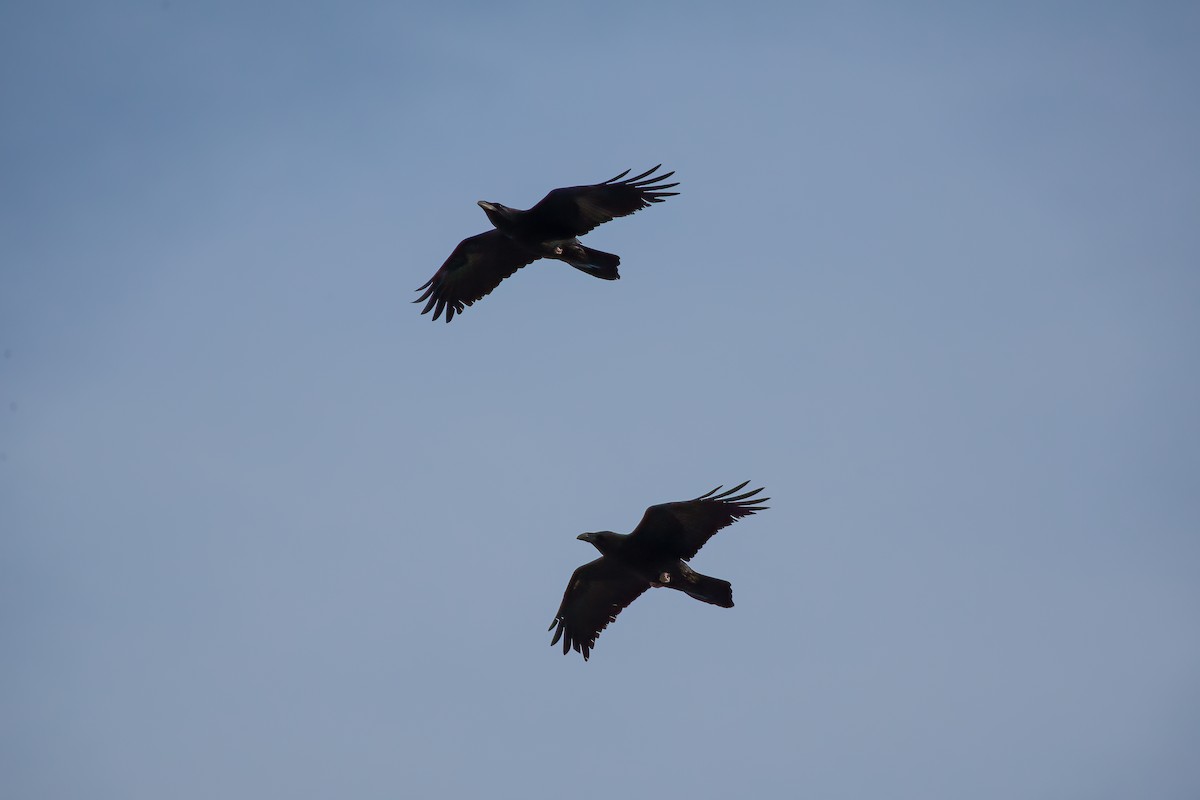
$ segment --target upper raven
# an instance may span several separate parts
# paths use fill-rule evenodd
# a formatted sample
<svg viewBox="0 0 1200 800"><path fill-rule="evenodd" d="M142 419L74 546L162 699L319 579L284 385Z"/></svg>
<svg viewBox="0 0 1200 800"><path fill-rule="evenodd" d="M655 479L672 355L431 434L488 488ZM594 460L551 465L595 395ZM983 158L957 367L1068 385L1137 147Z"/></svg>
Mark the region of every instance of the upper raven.
<svg viewBox="0 0 1200 800"><path fill-rule="evenodd" d="M562 639L564 655L574 648L587 660L599 634L627 606L650 587L665 587L679 590L698 600L728 608L733 606L730 582L697 573L686 564L715 533L740 518L768 508L759 504L770 499L756 497L761 488L731 497L747 485L748 481L717 495L719 487L692 500L655 505L648 508L638 526L628 535L606 531L580 534L577 538L592 544L602 553L601 557L575 569L550 629L556 629L551 645Z"/></svg>
<svg viewBox="0 0 1200 800"><path fill-rule="evenodd" d="M530 209L524 211L485 201L477 202L496 228L463 240L429 281L416 291L423 292L415 302L427 302L421 314L434 310L434 321L445 311L447 322L470 305L488 294L503 280L522 267L540 258L558 259L600 279L613 280L618 278L619 256L585 247L577 238L612 219L629 215L678 192L666 191L679 183L663 183L673 172L652 176L661 164L637 176L627 179L628 170L603 183L554 189Z"/></svg>

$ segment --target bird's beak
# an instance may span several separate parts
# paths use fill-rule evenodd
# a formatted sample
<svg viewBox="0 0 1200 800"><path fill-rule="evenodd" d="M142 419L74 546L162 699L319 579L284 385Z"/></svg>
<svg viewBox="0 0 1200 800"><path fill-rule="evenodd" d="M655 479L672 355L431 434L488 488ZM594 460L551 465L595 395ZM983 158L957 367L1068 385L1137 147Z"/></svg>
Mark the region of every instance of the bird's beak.
<svg viewBox="0 0 1200 800"><path fill-rule="evenodd" d="M483 210L487 211L491 211L495 210L493 204L489 202L485 201L477 201L477 203Z"/></svg>
<svg viewBox="0 0 1200 800"><path fill-rule="evenodd" d="M583 533L579 535L578 534L577 539L587 542L585 541L590 541L591 533Z"/></svg>

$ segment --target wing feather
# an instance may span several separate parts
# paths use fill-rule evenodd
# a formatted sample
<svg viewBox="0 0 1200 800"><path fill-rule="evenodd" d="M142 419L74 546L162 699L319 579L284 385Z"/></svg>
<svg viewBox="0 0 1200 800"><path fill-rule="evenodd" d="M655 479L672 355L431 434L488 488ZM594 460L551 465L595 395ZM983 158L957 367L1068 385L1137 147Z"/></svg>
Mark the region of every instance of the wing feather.
<svg viewBox="0 0 1200 800"><path fill-rule="evenodd" d="M589 659L591 650L601 632L616 618L619 613L651 586L647 581L604 555L597 559L577 568L572 575L558 611L548 630L556 630L551 642L552 646L562 640L564 655L572 649L581 653L585 661Z"/></svg>
<svg viewBox="0 0 1200 800"><path fill-rule="evenodd" d="M662 164L631 178L626 178L628 170L600 184L559 188L552 191L525 213L527 224L536 227L544 240L573 238L584 235L598 226L615 218L629 215L679 193L667 190L677 186L679 182L663 183L675 172L653 175Z"/></svg>
<svg viewBox="0 0 1200 800"><path fill-rule="evenodd" d="M491 292L505 279L521 268L535 261L539 256L515 243L497 229L463 239L428 282L416 290L423 293L413 302L426 304L421 313L433 312L432 320L436 320L445 311L447 322L463 310Z"/></svg>
<svg viewBox="0 0 1200 800"><path fill-rule="evenodd" d="M639 548L689 561L712 536L738 519L766 509L762 504L771 498L757 497L763 488L738 493L748 485L748 481L722 492L720 486L692 500L660 504L649 507L638 525L631 534L631 543L636 542Z"/></svg>

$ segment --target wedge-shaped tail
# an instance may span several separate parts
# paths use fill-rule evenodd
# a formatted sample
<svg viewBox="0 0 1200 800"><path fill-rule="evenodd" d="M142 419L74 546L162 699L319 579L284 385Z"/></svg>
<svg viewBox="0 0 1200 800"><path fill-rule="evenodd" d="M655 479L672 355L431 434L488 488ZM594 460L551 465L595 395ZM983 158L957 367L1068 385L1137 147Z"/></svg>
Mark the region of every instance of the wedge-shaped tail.
<svg viewBox="0 0 1200 800"><path fill-rule="evenodd" d="M620 260L619 256L580 245L578 250L582 252L570 252L571 258L563 260L572 266L592 276L606 280L615 280L620 278L618 267Z"/></svg>
<svg viewBox="0 0 1200 800"><path fill-rule="evenodd" d="M734 607L731 583L721 579L701 574L682 564L683 580L672 587L686 593L693 598L711 604L726 608Z"/></svg>

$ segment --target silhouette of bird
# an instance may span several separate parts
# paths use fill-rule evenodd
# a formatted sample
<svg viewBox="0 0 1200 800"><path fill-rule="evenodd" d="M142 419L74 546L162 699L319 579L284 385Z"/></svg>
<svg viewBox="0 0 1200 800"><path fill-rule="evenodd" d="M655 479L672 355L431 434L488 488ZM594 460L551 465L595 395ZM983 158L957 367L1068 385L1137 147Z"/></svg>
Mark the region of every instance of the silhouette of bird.
<svg viewBox="0 0 1200 800"><path fill-rule="evenodd" d="M514 272L540 258L561 260L586 273L605 280L618 280L619 256L584 246L577 238L614 218L627 216L678 193L667 190L680 184L663 182L675 173L653 175L662 165L658 165L644 173L627 179L628 170L603 183L554 189L529 210L518 210L494 202L478 201L479 205L495 227L491 230L463 239L431 279L416 291L423 292L414 302L426 302L421 314L433 311L434 321L445 311L446 322L489 293Z"/></svg>
<svg viewBox="0 0 1200 800"><path fill-rule="evenodd" d="M577 538L590 543L601 553L601 557L577 568L572 575L558 611L549 629L555 630L551 646L562 640L564 655L574 648L587 661L600 633L620 612L650 587L664 587L679 590L698 600L726 608L733 607L731 584L724 580L702 575L686 564L713 535L736 520L767 508L760 504L770 499L757 497L761 488L738 494L749 481L718 494L721 486L692 500L655 505L648 508L638 526L628 535L605 531L580 534Z"/></svg>

